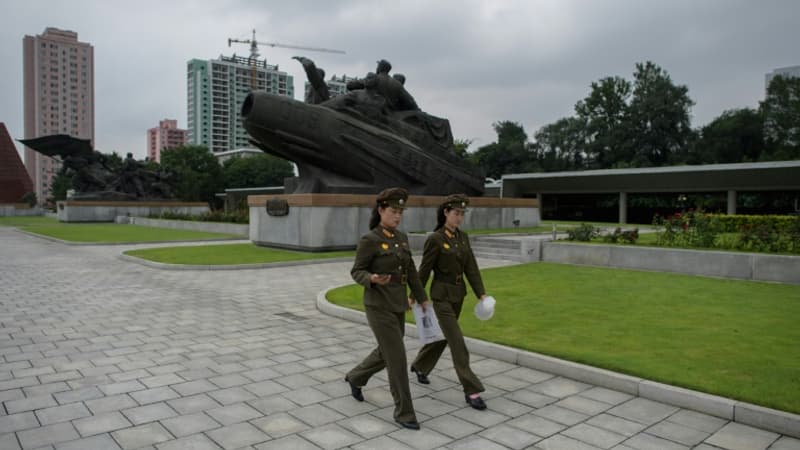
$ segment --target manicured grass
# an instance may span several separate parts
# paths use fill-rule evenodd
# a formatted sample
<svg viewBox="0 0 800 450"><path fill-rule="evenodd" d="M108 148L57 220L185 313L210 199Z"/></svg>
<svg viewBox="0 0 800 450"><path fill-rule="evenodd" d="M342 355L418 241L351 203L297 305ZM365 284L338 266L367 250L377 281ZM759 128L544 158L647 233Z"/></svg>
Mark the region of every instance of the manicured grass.
<svg viewBox="0 0 800 450"><path fill-rule="evenodd" d="M0 226L22 227L26 226L47 225L53 225L59 223L57 219L43 216L15 216L11 217L0 217Z"/></svg>
<svg viewBox="0 0 800 450"><path fill-rule="evenodd" d="M214 239L237 238L238 236L225 234L182 230L159 228L122 224L69 224L57 222L53 224L43 224L24 226L20 229L30 232L43 235L67 241L93 243L144 242L185 241Z"/></svg>
<svg viewBox="0 0 800 450"><path fill-rule="evenodd" d="M478 321L471 312L476 300L472 294L468 296L461 319L462 330L469 336L632 375L800 414L800 286L698 277L674 274L536 263L483 270L484 283L498 301L495 316L487 322ZM354 285L335 290L327 297L335 303L361 310L362 288Z"/></svg>
<svg viewBox="0 0 800 450"><path fill-rule="evenodd" d="M207 265L218 265L251 264L290 261L346 257L351 257L355 256L355 251L322 252L314 253L283 250L261 247L251 244L224 244L222 245L211 245L180 247L166 247L127 251L125 254L157 262L172 264Z"/></svg>

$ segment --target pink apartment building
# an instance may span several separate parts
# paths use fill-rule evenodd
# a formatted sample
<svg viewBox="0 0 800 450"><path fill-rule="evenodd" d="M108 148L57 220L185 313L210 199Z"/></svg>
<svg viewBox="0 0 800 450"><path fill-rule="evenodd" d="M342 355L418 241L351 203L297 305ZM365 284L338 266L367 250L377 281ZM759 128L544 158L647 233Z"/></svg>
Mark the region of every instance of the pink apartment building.
<svg viewBox="0 0 800 450"><path fill-rule="evenodd" d="M169 149L181 146L186 145L187 141L187 130L177 128L177 120L166 119L159 121L159 126L147 130L147 155L148 159L160 162L160 154L162 150Z"/></svg>
<svg viewBox="0 0 800 450"><path fill-rule="evenodd" d="M56 134L66 134L95 142L94 111L94 65L93 48L89 43L79 42L76 32L47 27L41 35L23 37L24 135L25 139ZM60 167L60 162L25 147L25 166L34 185L34 189L40 202L50 197L53 178Z"/></svg>

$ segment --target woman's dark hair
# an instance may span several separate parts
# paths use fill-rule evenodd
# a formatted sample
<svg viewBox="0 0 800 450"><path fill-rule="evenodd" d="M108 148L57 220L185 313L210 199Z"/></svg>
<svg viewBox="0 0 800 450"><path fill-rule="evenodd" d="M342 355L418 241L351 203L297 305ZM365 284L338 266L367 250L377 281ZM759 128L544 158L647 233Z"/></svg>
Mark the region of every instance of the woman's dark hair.
<svg viewBox="0 0 800 450"><path fill-rule="evenodd" d="M446 221L445 211L452 209L453 208L448 208L444 205L440 205L437 209L437 224L435 228L434 227L434 231L438 231L440 229L445 225Z"/></svg>
<svg viewBox="0 0 800 450"><path fill-rule="evenodd" d="M377 204L373 209L371 215L369 223L369 228L370 230L376 227L380 222L379 206Z"/></svg>

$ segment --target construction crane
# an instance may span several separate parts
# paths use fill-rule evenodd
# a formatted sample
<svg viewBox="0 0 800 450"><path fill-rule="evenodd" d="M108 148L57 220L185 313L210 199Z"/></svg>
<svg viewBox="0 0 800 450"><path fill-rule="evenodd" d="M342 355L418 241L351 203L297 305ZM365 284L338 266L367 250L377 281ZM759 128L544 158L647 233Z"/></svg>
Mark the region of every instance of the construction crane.
<svg viewBox="0 0 800 450"><path fill-rule="evenodd" d="M228 38L228 46L231 47L232 43L250 44L250 55L249 60L251 67L251 87L254 92L257 88L257 84L256 80L258 59L260 55L258 48L258 44L274 47L318 52L322 52L342 54L346 54L346 51L317 47L310 47L289 45L273 42L261 42L257 41L255 36L256 30L252 29L252 39L244 39Z"/></svg>

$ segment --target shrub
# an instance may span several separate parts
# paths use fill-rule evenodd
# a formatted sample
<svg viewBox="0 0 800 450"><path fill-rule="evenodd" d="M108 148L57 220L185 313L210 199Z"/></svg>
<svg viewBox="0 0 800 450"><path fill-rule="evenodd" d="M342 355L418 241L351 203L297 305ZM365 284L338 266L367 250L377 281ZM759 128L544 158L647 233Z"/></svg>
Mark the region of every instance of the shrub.
<svg viewBox="0 0 800 450"><path fill-rule="evenodd" d="M578 226L571 228L567 230L568 238L566 239L573 241L583 241L587 242L592 240L594 238L599 236L599 229L594 227L589 224L583 223Z"/></svg>
<svg viewBox="0 0 800 450"><path fill-rule="evenodd" d="M605 241L611 243L616 243L620 242L630 244L635 244L639 237L638 227L631 230L627 230L623 231L620 227L617 227L613 233L607 234L603 237Z"/></svg>
<svg viewBox="0 0 800 450"><path fill-rule="evenodd" d="M212 210L207 213L196 215L166 211L156 215L149 215L150 218L174 220L200 221L211 222L220 222L246 224L249 224L249 210L238 210L230 213L222 210Z"/></svg>

